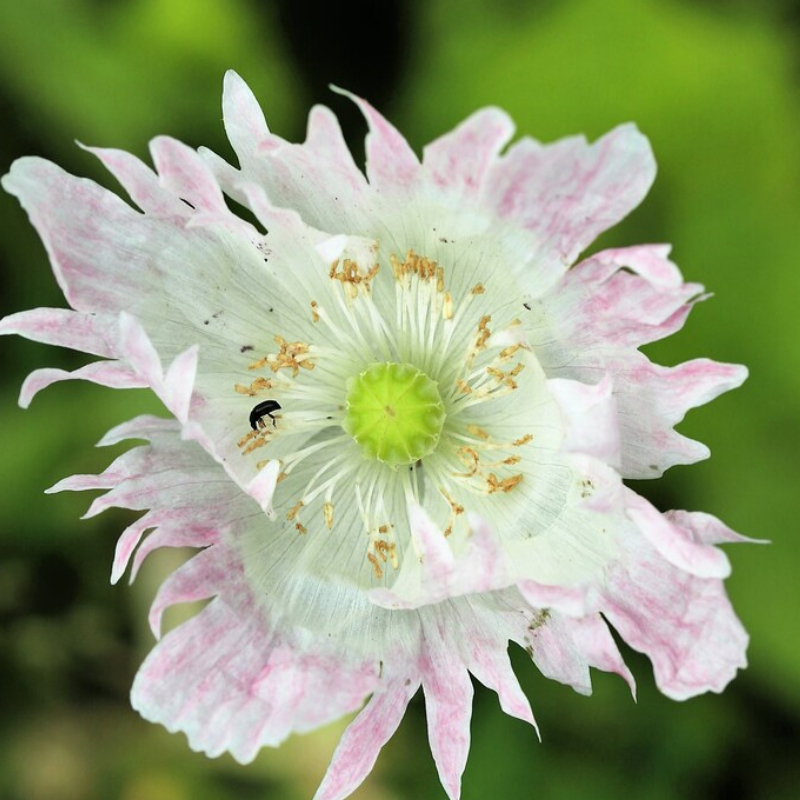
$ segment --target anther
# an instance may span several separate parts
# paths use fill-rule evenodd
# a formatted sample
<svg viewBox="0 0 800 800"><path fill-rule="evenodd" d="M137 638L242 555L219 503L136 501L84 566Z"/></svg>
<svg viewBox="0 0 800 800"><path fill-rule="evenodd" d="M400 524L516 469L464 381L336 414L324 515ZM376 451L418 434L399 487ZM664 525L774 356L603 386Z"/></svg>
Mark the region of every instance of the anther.
<svg viewBox="0 0 800 800"><path fill-rule="evenodd" d="M333 526L334 518L334 508L333 504L329 502L325 502L323 505L323 512L325 523L328 529L331 530Z"/></svg>

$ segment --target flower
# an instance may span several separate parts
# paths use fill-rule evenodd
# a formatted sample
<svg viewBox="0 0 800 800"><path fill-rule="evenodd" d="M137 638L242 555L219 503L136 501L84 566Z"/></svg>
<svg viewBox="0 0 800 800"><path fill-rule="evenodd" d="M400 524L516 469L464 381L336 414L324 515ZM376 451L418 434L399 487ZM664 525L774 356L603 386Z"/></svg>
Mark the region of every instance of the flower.
<svg viewBox="0 0 800 800"><path fill-rule="evenodd" d="M37 370L24 382L21 405L56 380L81 379L116 388L151 387L174 417L141 416L112 430L99 444L144 439L100 475L73 475L49 491L103 489L88 515L116 506L146 512L119 537L112 581L160 547L190 546L201 550L163 583L149 617L157 637L163 610L174 603L213 598L203 610L160 640L136 677L131 701L144 717L187 734L191 748L248 762L260 749L364 707L344 734L316 797L344 798L362 782L420 686L424 689L431 749L447 795L457 798L468 749L473 676L496 693L505 712L536 724L508 661L508 642L524 646L542 673L589 694L589 667L615 672L635 687L607 625L651 658L660 690L677 699L722 689L744 663L747 638L723 591L730 563L715 544L743 540L710 514L674 511L663 514L621 483L623 478L655 478L672 465L697 462L709 451L672 430L688 410L743 382L745 368L699 359L669 369L653 364L637 347L678 331L703 287L684 283L665 245L603 250L570 267L583 249L640 203L655 175L649 143L631 124L617 128L592 145L576 137L545 146L525 137L502 153L514 130L503 111L486 108L425 148L422 164L399 133L366 102L354 97L369 123L366 176L355 166L331 111L313 108L305 144L291 145L269 131L254 96L236 74L226 75L223 119L241 168L162 136L150 144L158 175L128 153L90 147L139 206L36 157L16 161L2 185L19 198L39 232L71 309L38 309L5 317L0 330L102 357L75 371ZM222 192L252 211L260 228L233 213Z"/></svg>

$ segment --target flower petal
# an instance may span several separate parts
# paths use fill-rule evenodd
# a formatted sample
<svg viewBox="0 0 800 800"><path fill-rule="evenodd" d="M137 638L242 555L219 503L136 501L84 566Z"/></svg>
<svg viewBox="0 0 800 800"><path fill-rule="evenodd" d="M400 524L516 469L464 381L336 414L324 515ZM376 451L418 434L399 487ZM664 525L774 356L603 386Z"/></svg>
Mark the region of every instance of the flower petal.
<svg viewBox="0 0 800 800"><path fill-rule="evenodd" d="M655 177L655 162L647 140L632 124L618 127L590 146L582 137L566 139L545 146L529 138L518 141L492 169L487 181L486 201L502 219L511 221L537 234L538 245L529 262L532 266L525 278L529 286L539 288L548 285L601 233L616 224L641 202Z"/></svg>
<svg viewBox="0 0 800 800"><path fill-rule="evenodd" d="M714 516L703 512L692 512L676 510L666 512L664 516L673 523L679 526L696 541L705 545L711 545L727 543L767 543L767 540L755 539L736 533Z"/></svg>
<svg viewBox="0 0 800 800"><path fill-rule="evenodd" d="M55 368L44 368L36 370L28 375L21 388L18 404L23 408L28 408L33 399L39 392L55 383L67 380L83 380L111 388L123 389L147 387L148 383L126 364L120 361L101 361L92 363L71 372Z"/></svg>
<svg viewBox="0 0 800 800"><path fill-rule="evenodd" d="M558 403L565 420L565 436L564 448L567 452L580 453L593 456L618 469L621 461L621 447L617 405L613 395L611 375L606 374L598 384L590 385L577 381L562 379L552 379L548 381L548 388Z"/></svg>
<svg viewBox="0 0 800 800"><path fill-rule="evenodd" d="M383 746L395 732L401 721L409 702L419 687L419 681L408 678L397 678L393 680L385 680L367 704L345 731L337 747L327 772L313 800L342 800L351 794L371 771Z"/></svg>
<svg viewBox="0 0 800 800"><path fill-rule="evenodd" d="M215 596L227 586L242 580L242 566L231 551L220 545L202 551L169 575L160 587L151 605L148 619L152 632L157 639L161 637L161 629L164 611L171 606L181 603L207 599Z"/></svg>
<svg viewBox="0 0 800 800"><path fill-rule="evenodd" d="M476 626L464 631L468 654L466 665L475 678L488 688L496 692L502 709L505 713L533 725L538 737L539 731L529 701L522 690L511 666L507 650L508 638L497 631L497 627Z"/></svg>
<svg viewBox="0 0 800 800"><path fill-rule="evenodd" d="M651 363L642 355L637 353L632 359L607 365L614 376L621 422L620 426L623 443L623 476L629 478L650 478L659 476L666 469L677 464L690 464L709 457L710 451L705 445L675 432L672 427L681 421L688 410L706 404L720 395L742 385L749 372L743 366L712 361L708 359L697 359L672 367L663 367Z"/></svg>
<svg viewBox="0 0 800 800"><path fill-rule="evenodd" d="M351 662L337 654L322 652L317 643L302 646L287 631L271 626L253 606L232 606L218 597L197 615L165 636L150 654L134 680L131 703L146 719L163 724L168 730L185 732L193 749L214 757L228 750L239 763L249 763L263 745L276 746L290 734L306 732L356 709L377 682L377 665Z"/></svg>
<svg viewBox="0 0 800 800"><path fill-rule="evenodd" d="M477 194L483 185L487 171L496 160L500 151L514 134L514 123L505 112L496 108L487 108L474 113L454 130L427 145L423 152L423 166L426 177L436 185L457 191L462 195Z"/></svg>
<svg viewBox="0 0 800 800"><path fill-rule="evenodd" d="M261 107L250 89L242 78L234 70L228 70L224 76L223 99L223 115L226 133L231 144L241 161L245 161L253 156L258 146L270 133Z"/></svg>
<svg viewBox="0 0 800 800"><path fill-rule="evenodd" d="M373 589L369 591L370 599L377 604L391 609L409 609L431 604L462 595L502 588L512 583L514 579L505 561L502 547L495 541L489 523L474 516L469 519L472 533L463 552L456 559L444 534L419 505L409 505L409 521L417 559L407 559L405 563L410 565L402 570L400 576L391 589Z"/></svg>
<svg viewBox="0 0 800 800"><path fill-rule="evenodd" d="M702 578L727 578L731 570L730 563L726 555L716 547L695 540L691 531L659 512L643 498L629 490L626 494L627 513L653 546L663 557L683 571Z"/></svg>
<svg viewBox="0 0 800 800"><path fill-rule="evenodd" d="M136 157L124 151L108 148L81 147L95 155L114 176L127 192L131 199L145 213L157 216L176 217L187 217L191 210L174 194L166 189L160 182L156 173Z"/></svg>
<svg viewBox="0 0 800 800"><path fill-rule="evenodd" d="M161 136L151 140L150 149L159 174L160 182L176 196L189 203L193 208L210 213L229 213L217 182L208 166L196 152L182 143L169 137Z"/></svg>
<svg viewBox="0 0 800 800"><path fill-rule="evenodd" d="M533 347L550 378L565 378L595 385L605 373L612 376L621 442L621 469L623 477L640 479L660 476L671 465L693 463L708 456L708 448L671 430L692 409L741 384L747 375L745 368L699 359L671 368L654 365L636 348L672 333L681 327L695 300L702 298L702 286L682 283L678 269L668 259L668 246L644 246L604 251L577 265L537 300L531 300L526 327Z"/></svg>
<svg viewBox="0 0 800 800"><path fill-rule="evenodd" d="M358 106L367 122L369 129L366 139L367 175L370 185L380 191L393 190L410 186L418 177L420 170L419 161L404 137L367 101L347 91L333 87L337 92L349 98Z"/></svg>
<svg viewBox="0 0 800 800"><path fill-rule="evenodd" d="M23 158L14 162L9 173L2 180L2 186L10 193L18 197L40 235L47 250L54 273L70 305L78 311L117 311L130 305L132 298L140 297L142 283L146 281L151 270L130 252L125 253L120 241L151 241L151 246L157 248L158 244L151 239L154 233L141 214L137 213L116 196L90 181L73 177L54 164L38 158Z"/></svg>
<svg viewBox="0 0 800 800"><path fill-rule="evenodd" d="M602 608L603 613L628 644L651 658L658 688L670 698L682 700L708 691L721 692L739 669L746 666L745 652L749 638L732 610L721 580L697 578L671 565L643 542L610 568Z"/></svg>
<svg viewBox="0 0 800 800"><path fill-rule="evenodd" d="M460 782L466 763L470 742L469 726L472 709L473 688L465 665L453 656L452 649L446 646L446 632L439 627L441 622L437 621L424 626L425 645L420 661L423 689L425 696L429 741L440 779L450 800L457 800L460 796Z"/></svg>
<svg viewBox="0 0 800 800"><path fill-rule="evenodd" d="M50 308L39 308L12 314L0 320L0 335L17 334L33 341L65 347L108 358L118 357L118 350L116 344L118 336L116 318L105 315L77 312L70 309Z"/></svg>
<svg viewBox="0 0 800 800"><path fill-rule="evenodd" d="M234 169L218 156L203 147L201 154L222 187L235 200L249 204L242 191L242 184L258 185L276 206L294 209L311 225L333 231L362 229L368 220L364 195L367 185L366 179L349 152L336 117L326 108L320 106L313 108L309 116L306 142L301 145L292 144L269 132L259 105L250 90L238 75L231 72L226 75L223 108L226 131L239 161L241 170Z"/></svg>

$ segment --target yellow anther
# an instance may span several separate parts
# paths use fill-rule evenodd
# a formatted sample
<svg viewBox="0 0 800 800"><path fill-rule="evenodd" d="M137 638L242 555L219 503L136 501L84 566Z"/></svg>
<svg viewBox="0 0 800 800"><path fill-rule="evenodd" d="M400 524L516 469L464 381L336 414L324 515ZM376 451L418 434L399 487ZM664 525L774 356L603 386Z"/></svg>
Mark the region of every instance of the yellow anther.
<svg viewBox="0 0 800 800"><path fill-rule="evenodd" d="M251 430L239 440L238 439L237 446L240 448L245 447L250 441L259 436L259 432Z"/></svg>
<svg viewBox="0 0 800 800"><path fill-rule="evenodd" d="M468 478L474 476L478 470L479 461L479 457L476 451L466 446L461 446L457 452L457 456L460 461L470 471L466 473L454 473L454 477L461 477Z"/></svg>
<svg viewBox="0 0 800 800"><path fill-rule="evenodd" d="M523 475L519 474L500 480L494 473L490 473L487 479L490 494L500 491L505 492L509 492L521 483L523 479Z"/></svg>
<svg viewBox="0 0 800 800"><path fill-rule="evenodd" d="M478 333L475 342L475 350L479 351L485 348L487 342L491 334L488 324L491 320L491 315L484 315L479 322L478 327Z"/></svg>
<svg viewBox="0 0 800 800"><path fill-rule="evenodd" d="M506 360L515 354L518 350L522 348L522 344L515 344L505 348L500 352L499 356L501 360Z"/></svg>
<svg viewBox="0 0 800 800"><path fill-rule="evenodd" d="M454 306L451 294L449 292L445 292L443 297L442 312L443 319L448 320L452 319L454 315Z"/></svg>
<svg viewBox="0 0 800 800"><path fill-rule="evenodd" d="M286 517L288 521L292 521L296 518L304 504L302 500L300 500L287 513Z"/></svg>
<svg viewBox="0 0 800 800"><path fill-rule="evenodd" d="M350 259L346 259L341 263L337 260L332 263L329 274L329 279L339 281L353 300L357 296L359 286L363 286L368 291L371 280L377 275L379 268L379 264L375 263L367 271L361 271L358 263Z"/></svg>
<svg viewBox="0 0 800 800"><path fill-rule="evenodd" d="M243 450L242 454L247 455L257 449L266 445L268 441L268 433L269 432L265 431L263 436L254 440Z"/></svg>
<svg viewBox="0 0 800 800"><path fill-rule="evenodd" d="M488 440L490 438L489 434L485 430L478 426L473 424L469 424L466 428L469 433L480 438L484 440Z"/></svg>
<svg viewBox="0 0 800 800"><path fill-rule="evenodd" d="M378 560L375 555L371 553L367 553L367 558L373 566L376 578L381 579L383 575L383 570Z"/></svg>

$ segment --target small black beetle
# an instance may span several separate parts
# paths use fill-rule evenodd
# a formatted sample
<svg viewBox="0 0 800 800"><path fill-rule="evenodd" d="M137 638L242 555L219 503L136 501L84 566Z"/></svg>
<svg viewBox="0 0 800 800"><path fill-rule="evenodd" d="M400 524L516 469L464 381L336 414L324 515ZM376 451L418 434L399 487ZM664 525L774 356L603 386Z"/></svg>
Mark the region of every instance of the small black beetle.
<svg viewBox="0 0 800 800"><path fill-rule="evenodd" d="M253 430L258 430L258 423L263 422L262 418L265 414L272 419L273 428L276 426L276 420L272 413L281 409L281 405L276 400L266 400L256 405L250 413L249 421Z"/></svg>

